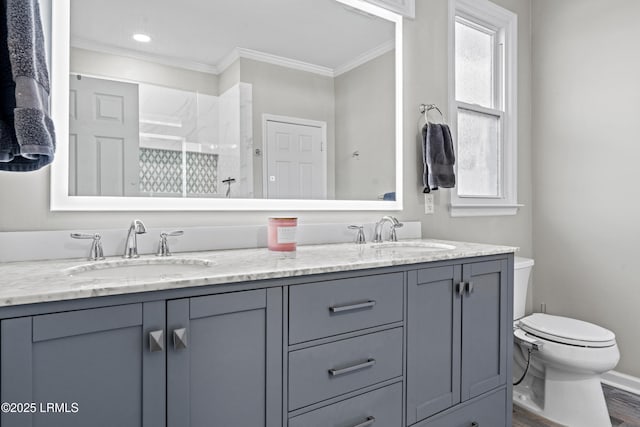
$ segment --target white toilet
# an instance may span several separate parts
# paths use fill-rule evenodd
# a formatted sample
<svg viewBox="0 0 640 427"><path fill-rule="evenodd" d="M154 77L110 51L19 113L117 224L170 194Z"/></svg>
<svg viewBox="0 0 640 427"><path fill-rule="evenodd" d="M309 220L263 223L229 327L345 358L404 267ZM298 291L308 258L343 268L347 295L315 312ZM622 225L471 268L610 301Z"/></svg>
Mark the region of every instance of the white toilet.
<svg viewBox="0 0 640 427"><path fill-rule="evenodd" d="M531 353L528 371L522 382L513 388L513 403L548 419L570 427L612 427L600 382L600 375L612 369L617 365L620 355L614 333L597 325L569 318L539 313L524 317L529 275L534 263L532 259L515 257L514 284L514 381L520 379L526 368L528 358Z"/></svg>

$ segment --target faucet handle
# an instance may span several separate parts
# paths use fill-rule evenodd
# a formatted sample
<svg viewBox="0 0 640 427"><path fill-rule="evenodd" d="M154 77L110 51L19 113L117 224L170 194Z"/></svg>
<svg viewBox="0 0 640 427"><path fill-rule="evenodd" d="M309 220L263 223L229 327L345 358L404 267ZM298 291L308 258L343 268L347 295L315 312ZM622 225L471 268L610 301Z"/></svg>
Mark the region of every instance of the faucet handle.
<svg viewBox="0 0 640 427"><path fill-rule="evenodd" d="M70 236L71 237L75 239L92 239L101 238L101 236L97 233L93 234L83 233L71 233Z"/></svg>
<svg viewBox="0 0 640 427"><path fill-rule="evenodd" d="M347 227L349 228L347 229L354 230L358 230L358 231L355 238L355 243L358 244L365 244L366 242L366 238L364 232L364 228L361 224L360 226L356 225L351 225Z"/></svg>
<svg viewBox="0 0 640 427"><path fill-rule="evenodd" d="M396 231L398 228L402 228L404 224L399 222L396 224L392 224L390 234L389 240L393 242L397 242L397 235Z"/></svg>
<svg viewBox="0 0 640 427"><path fill-rule="evenodd" d="M101 240L101 235L98 233L91 234L79 233L71 233L70 236L75 239L92 239L92 243L90 249L90 254L88 258L89 261L103 260L104 258L103 248Z"/></svg>
<svg viewBox="0 0 640 427"><path fill-rule="evenodd" d="M171 254L169 249L167 237L173 237L182 236L185 232L181 230L175 230L177 231L166 232L164 231L160 233L160 239L157 254L157 256L170 256Z"/></svg>

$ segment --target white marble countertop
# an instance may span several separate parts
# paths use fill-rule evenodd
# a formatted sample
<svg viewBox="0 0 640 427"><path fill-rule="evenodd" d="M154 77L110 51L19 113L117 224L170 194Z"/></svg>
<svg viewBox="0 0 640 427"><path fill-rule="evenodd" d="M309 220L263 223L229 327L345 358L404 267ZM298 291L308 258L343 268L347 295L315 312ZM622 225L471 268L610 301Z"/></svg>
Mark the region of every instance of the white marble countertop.
<svg viewBox="0 0 640 427"><path fill-rule="evenodd" d="M153 273L153 267L142 273L133 271L120 277L113 276L113 270L105 269L106 265L124 262L120 257L108 258L104 261L91 262L84 259L16 262L0 264L0 306L7 306L161 290L250 281L365 269L516 252L519 248L473 243L424 239L420 240L407 240L399 242L404 248L376 248L374 244L359 245L347 243L299 246L295 253L285 254L270 252L265 248L182 253L173 255L170 259L176 270L163 275ZM454 249L432 250L417 247L421 242L454 246ZM142 255L135 265L164 262L154 255ZM102 278L100 272L106 272Z"/></svg>

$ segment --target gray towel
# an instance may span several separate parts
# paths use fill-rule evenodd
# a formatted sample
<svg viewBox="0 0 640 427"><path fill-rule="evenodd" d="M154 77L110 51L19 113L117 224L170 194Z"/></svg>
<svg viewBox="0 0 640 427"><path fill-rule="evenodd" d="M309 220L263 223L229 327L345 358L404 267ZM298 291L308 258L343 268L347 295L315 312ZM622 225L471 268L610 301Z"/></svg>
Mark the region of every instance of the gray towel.
<svg viewBox="0 0 640 427"><path fill-rule="evenodd" d="M53 160L55 149L55 137L53 123L49 115L49 75L46 62L44 40L38 0L0 0L0 89L0 170L23 172L37 170L49 164Z"/></svg>
<svg viewBox="0 0 640 427"><path fill-rule="evenodd" d="M427 123L422 130L423 167L423 182L424 186L423 193L428 193L441 187L446 188L451 188L455 187L455 174L454 170L455 158L451 133L448 125L444 124Z"/></svg>

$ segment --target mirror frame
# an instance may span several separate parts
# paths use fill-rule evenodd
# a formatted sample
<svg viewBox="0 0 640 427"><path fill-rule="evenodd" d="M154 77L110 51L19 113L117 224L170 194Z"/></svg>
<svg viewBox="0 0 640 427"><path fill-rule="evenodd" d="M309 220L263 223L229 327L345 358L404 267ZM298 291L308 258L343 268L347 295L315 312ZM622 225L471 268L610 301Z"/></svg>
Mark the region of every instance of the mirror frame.
<svg viewBox="0 0 640 427"><path fill-rule="evenodd" d="M56 158L51 167L50 206L51 211L391 211L403 210L403 19L401 15L362 0L335 0L344 4L395 23L395 157L396 201L346 200L255 199L146 197L68 196L69 159L69 86L70 60L70 0L52 0L52 53L51 57L52 85L51 95L52 103L52 118L55 124L57 137L57 149Z"/></svg>

